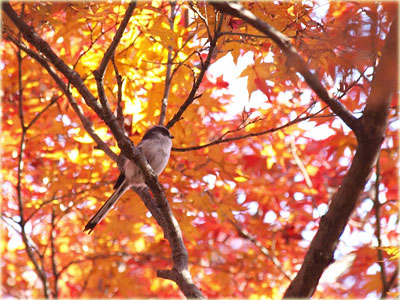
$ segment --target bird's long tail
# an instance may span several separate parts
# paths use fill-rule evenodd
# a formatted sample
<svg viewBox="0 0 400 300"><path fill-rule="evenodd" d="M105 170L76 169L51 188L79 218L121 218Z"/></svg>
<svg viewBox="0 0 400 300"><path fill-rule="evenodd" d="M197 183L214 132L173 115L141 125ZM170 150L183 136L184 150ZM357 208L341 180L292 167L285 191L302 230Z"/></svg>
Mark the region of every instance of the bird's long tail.
<svg viewBox="0 0 400 300"><path fill-rule="evenodd" d="M117 201L125 192L129 187L129 186L125 180L124 181L124 182L118 186L118 187L114 192L98 211L88 222L85 227L84 230L85 231L89 230L88 234L90 234L96 225L102 220Z"/></svg>

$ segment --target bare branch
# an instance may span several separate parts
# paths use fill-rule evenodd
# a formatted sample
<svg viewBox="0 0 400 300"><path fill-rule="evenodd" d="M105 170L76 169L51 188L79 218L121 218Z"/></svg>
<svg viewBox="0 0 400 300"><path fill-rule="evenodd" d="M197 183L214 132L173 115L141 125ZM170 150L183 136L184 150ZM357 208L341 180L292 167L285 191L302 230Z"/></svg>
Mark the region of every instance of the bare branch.
<svg viewBox="0 0 400 300"><path fill-rule="evenodd" d="M54 278L54 287L53 296L56 300L58 298L59 292L58 285L58 281L60 273L57 271L57 267L56 263L55 258L56 253L54 239L55 241L55 211L54 206L52 207L51 222L50 240L51 246L51 256L52 270Z"/></svg>
<svg viewBox="0 0 400 300"><path fill-rule="evenodd" d="M245 229L235 222L229 219L228 221L234 226L237 231L238 231L239 235L253 243L261 252L264 255L269 259L271 260L271 261L280 272L289 280L291 280L291 277L286 272L283 268L282 265L276 257L253 235Z"/></svg>
<svg viewBox="0 0 400 300"><path fill-rule="evenodd" d="M174 124L180 120L182 116L185 111L196 98L196 93L210 64L216 48L216 45L221 33L222 23L224 16L221 14L219 22L214 34L214 37L210 38L210 44L209 51L207 57L197 78L195 82L189 95L185 101L181 106L178 111L173 117L166 125L167 128L171 128Z"/></svg>
<svg viewBox="0 0 400 300"><path fill-rule="evenodd" d="M64 63L44 40L37 35L33 28L29 26L20 18L18 16L14 10L8 2L3 2L2 9L18 28L22 33L25 39L35 47L40 52L44 54L55 67L58 70L71 81L72 84L76 87L79 92L84 98L88 106L92 108L99 116L103 116L102 112L101 107L89 90L84 84L82 79L78 73L70 68Z"/></svg>
<svg viewBox="0 0 400 300"><path fill-rule="evenodd" d="M374 186L375 195L374 196L374 210L376 222L375 227L376 227L375 234L378 244L377 251L378 263L380 267L381 271L380 273L382 285L382 289L381 298L385 298L388 291L388 285L386 273L386 269L383 257L383 251L380 247L382 246L381 232L381 228L380 209L382 205L379 200L380 173L380 168L379 157L376 164L376 178Z"/></svg>
<svg viewBox="0 0 400 300"><path fill-rule="evenodd" d="M70 104L79 118L81 122L85 129L92 138L97 144L96 148L103 150L110 158L116 162L117 156L109 147L96 133L92 127L93 125L91 121L85 116L83 111L79 104L76 101L61 78L57 74L53 68L49 65L47 61L43 56L29 48L24 44L18 41L10 35L5 38L11 41L20 49L21 49L43 66L59 87L63 93L67 96ZM27 129L32 125L34 120L36 120L38 116L37 115L28 126ZM49 106L53 103L51 103L47 106Z"/></svg>
<svg viewBox="0 0 400 300"><path fill-rule="evenodd" d="M131 1L126 11L123 19L114 37L112 42L108 48L100 64L98 69L93 72L97 85L98 96L103 110L103 119L109 126L114 135L118 141L118 136L125 135L124 129L119 127L117 120L113 115L104 89L104 74L109 61L113 57L115 50L119 43L122 37L124 31L128 24L129 20L132 15L134 10L136 7L136 1Z"/></svg>
<svg viewBox="0 0 400 300"><path fill-rule="evenodd" d="M21 127L21 137L18 157L17 174L17 197L19 214L20 220L19 224L21 229L21 234L23 242L29 258L31 261L38 276L42 282L43 286L44 297L49 299L49 289L45 270L40 266L38 261L33 252L28 239L25 229L24 208L22 192L22 188L21 184L23 168L23 157L26 145L26 137L27 129L24 124L23 105L22 106L23 98L22 75L22 62L21 51L18 47L17 57L18 63L18 97L19 109L18 113L20 121ZM23 14L24 8L23 5L21 14ZM22 37L19 33L19 39Z"/></svg>
<svg viewBox="0 0 400 300"><path fill-rule="evenodd" d="M118 87L117 104L117 110L116 108L117 114L117 121L119 124L122 130L125 130L124 125L124 118L122 106L122 87L123 81L121 76L119 73L117 66L115 62L115 58L113 55L112 60L112 61L114 68L114 70L116 75L116 79Z"/></svg>
<svg viewBox="0 0 400 300"><path fill-rule="evenodd" d="M114 37L112 42L104 55L99 67L96 72L97 72L99 77L103 78L107 65L109 61L112 57L116 48L117 47L128 24L129 20L132 15L134 10L136 7L136 1L131 1L126 11L123 19Z"/></svg>
<svg viewBox="0 0 400 300"><path fill-rule="evenodd" d="M196 6L192 1L188 1L188 3L191 8L199 17L203 22L208 34L208 36L210 40L212 39L212 35L210 29L208 25L208 21L206 17L203 16ZM206 7L205 10L206 14L207 13L206 11Z"/></svg>
<svg viewBox="0 0 400 300"><path fill-rule="evenodd" d="M388 291L393 287L396 281L397 278L398 280L399 270L399 265L397 265L395 270L392 275L388 283L387 288L388 286Z"/></svg>
<svg viewBox="0 0 400 300"><path fill-rule="evenodd" d="M51 100L46 106L46 107L37 114L29 123L26 127L26 129L29 129L42 115L44 113L54 104L63 96L60 95L58 96L53 96Z"/></svg>
<svg viewBox="0 0 400 300"><path fill-rule="evenodd" d="M254 15L238 3L231 2L209 1L212 5L221 11L242 19L272 39L283 52L287 56L287 60L286 64L290 67L292 67L303 76L305 80L314 91L330 108L337 115L358 135L359 133L359 123L357 120L345 106L331 96L318 79L310 70L305 62L298 53L294 46L291 44L290 39L270 25Z"/></svg>
<svg viewBox="0 0 400 300"><path fill-rule="evenodd" d="M93 37L93 32L98 23L92 28L91 27L88 23L88 20L87 22L87 26L90 32L90 44L87 49L81 52L79 56L75 62L73 66L74 71L75 70L77 65L83 56L85 55L92 49L96 42L108 32L112 30L116 25L117 24L115 24L107 29L105 30L102 29L100 34L94 40Z"/></svg>
<svg viewBox="0 0 400 300"><path fill-rule="evenodd" d="M177 283L180 288L187 298L191 299L195 298L199 298L203 299L204 297L201 292L202 291L198 290L193 281L188 270L189 269L180 270L182 271L178 271L175 269L171 269L173 270L161 270L157 271L157 276L161 278L169 279Z"/></svg>
<svg viewBox="0 0 400 300"><path fill-rule="evenodd" d="M171 72L172 66L173 61L172 54L173 51L172 46L168 46L168 50L167 65L165 78L164 93L161 102L161 110L159 122L158 125L163 125L165 120L166 115L166 111L168 103L168 98L170 90L170 88L172 80ZM170 1L170 6L171 12L170 16L169 21L170 30L174 31L174 23L176 15L175 6L176 8L176 1Z"/></svg>
<svg viewBox="0 0 400 300"><path fill-rule="evenodd" d="M301 117L299 116L293 120L287 123L280 126L263 131L254 133L251 133L243 135L230 138L222 138L231 132L225 133L217 139L209 143L202 145L184 148L177 148L173 147L171 151L182 152L197 150L219 144L224 143L240 140L263 135L281 130L303 121L307 120L319 114L322 110L316 113L309 116ZM322 115L321 117L331 117L334 115Z"/></svg>

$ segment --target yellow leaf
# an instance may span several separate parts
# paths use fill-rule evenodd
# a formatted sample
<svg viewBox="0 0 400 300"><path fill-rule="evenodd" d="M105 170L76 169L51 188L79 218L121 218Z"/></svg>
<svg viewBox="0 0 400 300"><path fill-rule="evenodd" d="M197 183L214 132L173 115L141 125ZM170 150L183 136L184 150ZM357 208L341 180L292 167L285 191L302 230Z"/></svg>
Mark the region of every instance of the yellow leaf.
<svg viewBox="0 0 400 300"><path fill-rule="evenodd" d="M237 182L244 182L248 180L248 179L242 176L237 176L239 177L236 177L233 179Z"/></svg>
<svg viewBox="0 0 400 300"><path fill-rule="evenodd" d="M79 161L79 153L78 149L73 149L67 153L68 158L73 162L75 163Z"/></svg>
<svg viewBox="0 0 400 300"><path fill-rule="evenodd" d="M276 156L276 153L273 147L271 146L273 145L267 145L262 149L261 154L265 156L274 157Z"/></svg>
<svg viewBox="0 0 400 300"><path fill-rule="evenodd" d="M307 165L306 167L307 173L311 176L313 176L318 172L319 168L311 165Z"/></svg>
<svg viewBox="0 0 400 300"><path fill-rule="evenodd" d="M75 136L74 139L76 141L81 142L79 143L84 143L88 144L93 143L93 140L87 132L85 132L83 137L79 137Z"/></svg>
<svg viewBox="0 0 400 300"><path fill-rule="evenodd" d="M390 260L398 260L400 257L400 248L395 246L389 246L387 247L378 247L378 249L385 251L390 257L391 255Z"/></svg>
<svg viewBox="0 0 400 300"><path fill-rule="evenodd" d="M286 11L290 14L288 15L295 16L294 10L294 6L292 6Z"/></svg>
<svg viewBox="0 0 400 300"><path fill-rule="evenodd" d="M275 163L275 159L273 158L267 158L267 169L270 169L273 165Z"/></svg>
<svg viewBox="0 0 400 300"><path fill-rule="evenodd" d="M135 241L134 241L133 245L135 253L136 252L140 252L144 251L146 247L145 246L145 240L142 238L140 238Z"/></svg>

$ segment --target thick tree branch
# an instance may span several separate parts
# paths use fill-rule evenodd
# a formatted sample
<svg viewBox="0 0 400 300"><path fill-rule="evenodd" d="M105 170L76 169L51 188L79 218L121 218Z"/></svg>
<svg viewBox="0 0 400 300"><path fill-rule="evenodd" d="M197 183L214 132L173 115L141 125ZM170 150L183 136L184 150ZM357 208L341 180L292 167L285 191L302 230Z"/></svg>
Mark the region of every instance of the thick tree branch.
<svg viewBox="0 0 400 300"><path fill-rule="evenodd" d="M395 91L397 80L397 17L393 22L387 37L382 57L372 83L372 87L362 119L362 126L358 138L358 144L355 155L350 168L333 198L327 214L322 217L317 233L312 241L301 268L296 277L289 286L284 296L286 298L292 298L309 297L314 293L321 275L326 267L333 261L333 254L339 239L354 209L375 164L383 140L387 122L388 112L392 96Z"/></svg>
<svg viewBox="0 0 400 300"><path fill-rule="evenodd" d="M303 76L305 80L313 90L330 108L337 115L358 135L359 133L359 123L355 117L349 112L345 106L331 96L318 79L310 70L305 62L298 53L294 46L291 44L290 39L270 25L257 17L238 3L222 1L209 1L213 6L222 12L235 16L245 21L263 33L275 42L287 57L287 66L292 67Z"/></svg>
<svg viewBox="0 0 400 300"><path fill-rule="evenodd" d="M135 192L139 195L143 202L162 229L166 238L169 242L171 248L173 264L173 270L157 270L157 276L162 278L169 279L177 283L177 284L187 298L204 298L201 292L194 283L188 270L188 254L185 246L180 228L173 214L168 202L165 198L160 201L160 199L152 197L147 188L134 188ZM122 161L118 162L120 166Z"/></svg>

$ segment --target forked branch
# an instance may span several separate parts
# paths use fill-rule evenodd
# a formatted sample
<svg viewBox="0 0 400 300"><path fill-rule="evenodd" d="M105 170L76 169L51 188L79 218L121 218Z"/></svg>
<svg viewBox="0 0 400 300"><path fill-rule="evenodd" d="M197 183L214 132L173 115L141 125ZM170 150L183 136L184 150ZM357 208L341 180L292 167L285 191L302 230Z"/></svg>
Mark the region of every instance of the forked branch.
<svg viewBox="0 0 400 300"><path fill-rule="evenodd" d="M226 13L239 18L245 21L274 41L287 57L287 62L288 66L292 67L303 76L305 80L308 84L319 97L323 101L329 106L331 110L343 120L358 136L359 132L359 122L345 106L331 96L318 79L310 70L306 63L298 53L294 46L291 44L290 39L270 25L262 20L238 3L223 1L209 1L213 6L222 12Z"/></svg>

